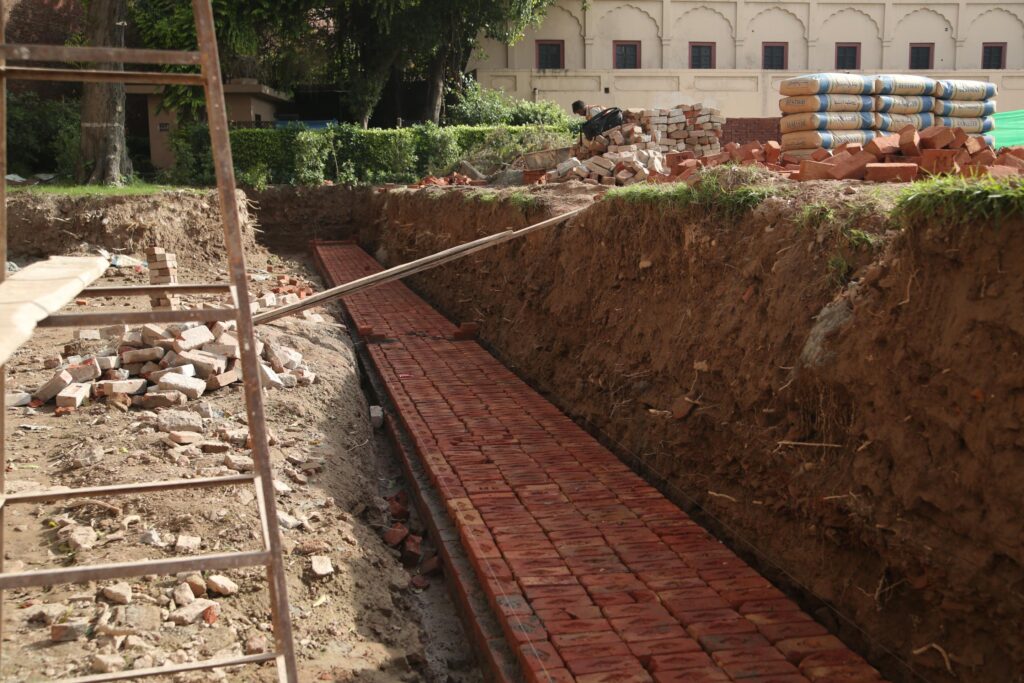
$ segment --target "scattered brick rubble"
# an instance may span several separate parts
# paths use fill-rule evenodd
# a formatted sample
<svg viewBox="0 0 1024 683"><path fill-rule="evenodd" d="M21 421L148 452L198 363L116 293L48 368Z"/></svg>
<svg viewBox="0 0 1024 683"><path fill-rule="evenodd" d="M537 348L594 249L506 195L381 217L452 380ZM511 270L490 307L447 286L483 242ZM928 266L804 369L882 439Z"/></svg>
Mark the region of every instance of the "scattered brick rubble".
<svg viewBox="0 0 1024 683"><path fill-rule="evenodd" d="M56 370L55 374L32 394L30 407L38 407L54 400L60 414L75 410L90 398L104 398L116 404L147 409L176 407L200 398L206 393L241 381L240 347L232 321L205 325L198 323L148 324L140 328L117 325L97 330L78 330L75 341L65 347L65 353L44 359L45 367ZM264 387L278 389L312 384L316 377L298 351L274 342L257 341L257 350L262 355L261 372ZM298 298L296 294L277 295L270 292L259 299L260 304L269 307ZM295 288L299 285L288 284L281 287Z"/></svg>
<svg viewBox="0 0 1024 683"><path fill-rule="evenodd" d="M853 143L840 145L835 150L817 149L807 157L784 152L778 142L738 144L728 143L722 153L698 159L669 156L667 160L670 180L696 182L698 170L728 163L761 166L794 180L864 180L878 182L909 182L923 177L944 175L1008 177L1015 177L1024 172L1024 147L1003 148L997 152L980 137L965 133L962 129L936 126L919 131L914 126L907 126L897 133L882 135L862 145Z"/></svg>

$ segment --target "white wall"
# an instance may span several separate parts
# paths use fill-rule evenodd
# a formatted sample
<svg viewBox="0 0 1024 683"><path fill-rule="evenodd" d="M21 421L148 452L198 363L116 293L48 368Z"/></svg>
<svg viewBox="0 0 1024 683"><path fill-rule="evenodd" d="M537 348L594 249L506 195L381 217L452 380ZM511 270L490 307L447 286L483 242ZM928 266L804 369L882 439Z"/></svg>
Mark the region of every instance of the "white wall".
<svg viewBox="0 0 1024 683"><path fill-rule="evenodd" d="M773 95L754 83L773 83L782 72L760 74L763 42L787 42L790 74L834 70L836 42L860 42L862 73L908 72L910 43L935 43L934 74L995 80L1001 83L1000 110L1024 108L1024 0L995 3L972 0L943 0L932 4L897 0L760 2L742 0L590 0L586 8L581 0L559 0L541 27L530 29L519 43L512 48L484 40L480 54L471 61L482 81L525 97L542 96L590 99L600 104L636 103L653 107L652 98L669 102L684 97L730 101L742 109L726 113L735 116L777 116ZM566 71L536 75L536 41L540 39L565 40ZM637 40L642 42L642 73L612 71L614 40ZM717 75L701 70L689 75L689 42L715 42ZM1007 43L1007 71L980 71L983 42ZM692 92L680 91L690 82L701 84Z"/></svg>

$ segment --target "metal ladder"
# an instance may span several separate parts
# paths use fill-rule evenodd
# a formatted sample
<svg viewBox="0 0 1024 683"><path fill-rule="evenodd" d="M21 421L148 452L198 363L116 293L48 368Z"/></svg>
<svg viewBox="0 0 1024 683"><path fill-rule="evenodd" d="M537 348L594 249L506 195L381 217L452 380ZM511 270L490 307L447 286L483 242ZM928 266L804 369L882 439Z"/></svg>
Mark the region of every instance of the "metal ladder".
<svg viewBox="0 0 1024 683"><path fill-rule="evenodd" d="M234 309L52 315L39 323L40 327L78 327L100 325L191 322L237 321L254 471L248 475L90 487L56 492L25 493L4 496L4 425L6 406L0 409L0 573L4 558L4 513L7 505L34 504L74 498L125 495L254 484L264 540L262 550L0 574L0 623L2 627L3 590L195 571L261 566L266 567L275 643L274 652L233 658L86 676L68 680L83 682L123 680L275 661L278 680L293 683L298 681L263 402L243 246L214 18L210 0L192 0L199 50L187 52L101 47L77 47L6 44L6 2L0 0L0 267L0 285L6 276L7 240L6 176L7 172L7 80L133 83L196 86L204 87L231 284L85 288L81 297L138 296L177 294L234 294ZM200 67L200 73L136 72L120 70L89 70L9 66L10 61L111 64L150 64ZM5 370L0 366L0 396L4 395Z"/></svg>

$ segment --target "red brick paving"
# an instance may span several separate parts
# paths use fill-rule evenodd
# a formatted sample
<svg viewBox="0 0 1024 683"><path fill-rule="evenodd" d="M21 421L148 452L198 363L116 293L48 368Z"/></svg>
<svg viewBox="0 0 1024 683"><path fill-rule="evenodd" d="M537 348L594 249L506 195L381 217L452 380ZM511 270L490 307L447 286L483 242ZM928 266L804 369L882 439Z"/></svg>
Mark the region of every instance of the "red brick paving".
<svg viewBox="0 0 1024 683"><path fill-rule="evenodd" d="M721 681L752 683L794 683L812 681L877 682L880 675L654 488L473 341L457 340L459 329L401 283L391 283L347 298L344 302L360 333L372 341L368 351L435 487L442 496L476 573L529 682L623 683L694 683ZM354 244L315 244L317 260L333 286L379 271L381 266Z"/></svg>

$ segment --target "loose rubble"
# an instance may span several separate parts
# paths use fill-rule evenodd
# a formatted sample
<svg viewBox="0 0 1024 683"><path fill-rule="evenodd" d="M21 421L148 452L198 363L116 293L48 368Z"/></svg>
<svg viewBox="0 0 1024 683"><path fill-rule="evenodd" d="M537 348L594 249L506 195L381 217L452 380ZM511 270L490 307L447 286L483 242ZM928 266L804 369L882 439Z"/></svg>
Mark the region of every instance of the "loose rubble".
<svg viewBox="0 0 1024 683"><path fill-rule="evenodd" d="M6 395L5 401L8 406L28 405L37 408L52 401L63 411L74 411L91 399L102 399L147 410L184 406L203 397L207 392L216 391L241 381L240 349L233 322L218 322L213 324L181 323L170 325L148 324L140 328L125 328L113 331L117 336L97 334L80 337L66 346L64 354L43 362L57 371L26 400L24 393ZM261 366L265 388L285 389L312 384L316 376L298 351L278 343L257 341L257 347L263 356ZM201 431L201 417L187 413L161 415L161 429L168 432ZM291 291L279 297L272 293L264 296L262 301L288 303L300 296ZM279 284L278 289L305 289L302 284ZM172 424L173 419L185 420L183 424Z"/></svg>
<svg viewBox="0 0 1024 683"><path fill-rule="evenodd" d="M793 180L863 180L877 182L908 182L924 177L944 175L959 175L963 177L1015 177L1024 173L1024 147L1008 147L995 151L982 138L965 133L962 129L937 126L918 131L914 126L908 126L897 133L882 135L864 144L855 143L841 144L833 150L820 148L805 156L784 151L778 142L738 144L728 143L721 154L699 159L670 160L669 169L671 182L698 182L698 170L728 163L760 166Z"/></svg>
<svg viewBox="0 0 1024 683"><path fill-rule="evenodd" d="M673 153L688 153L692 159L721 151L720 140L725 119L719 110L705 107L701 104L679 105L673 109L629 110L624 112L625 123L584 142L575 149L577 154L543 176L545 182L556 182L575 179L593 184L626 186L641 182L666 179L669 175L666 164Z"/></svg>

